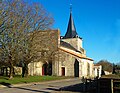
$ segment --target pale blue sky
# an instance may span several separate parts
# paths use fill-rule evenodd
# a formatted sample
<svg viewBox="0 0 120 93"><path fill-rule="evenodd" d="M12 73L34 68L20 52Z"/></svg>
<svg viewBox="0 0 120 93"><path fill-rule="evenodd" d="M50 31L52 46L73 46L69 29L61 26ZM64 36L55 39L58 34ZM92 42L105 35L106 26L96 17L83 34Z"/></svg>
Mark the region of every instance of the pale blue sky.
<svg viewBox="0 0 120 93"><path fill-rule="evenodd" d="M111 62L118 63L116 62L120 62L120 0L30 0L30 2L39 2L44 6L47 11L51 13L55 20L53 28L57 29L59 28L61 32L61 35L65 35L65 31L66 33L69 18L70 10L69 12L70 3L72 3L72 7L73 7L72 11L75 24L79 36L83 38L83 46L87 52L87 56L93 58L95 61L96 62L102 59L105 59Z"/></svg>

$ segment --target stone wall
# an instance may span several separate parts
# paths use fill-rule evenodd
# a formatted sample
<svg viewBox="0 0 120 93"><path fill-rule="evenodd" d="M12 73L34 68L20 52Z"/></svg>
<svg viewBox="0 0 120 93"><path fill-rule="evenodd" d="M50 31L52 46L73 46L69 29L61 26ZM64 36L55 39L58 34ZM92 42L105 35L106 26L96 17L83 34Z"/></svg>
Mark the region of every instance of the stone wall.
<svg viewBox="0 0 120 93"><path fill-rule="evenodd" d="M49 31L40 31L32 33L33 40L32 45L33 53L37 53L36 54L34 54L38 56L35 61L42 60L47 60L53 56L56 51L58 51L58 47L60 42L59 41L60 36L59 35L59 30L49 30L51 31L47 30Z"/></svg>
<svg viewBox="0 0 120 93"><path fill-rule="evenodd" d="M14 69L15 75L21 75L22 73L22 67L16 67L15 65Z"/></svg>
<svg viewBox="0 0 120 93"><path fill-rule="evenodd" d="M74 76L74 67L75 57L74 59L73 55L70 54L62 51L60 49L59 52L56 56L55 62L54 62L53 66L54 72L53 70L53 75L63 76L62 75L62 67L66 68L65 69L65 76Z"/></svg>
<svg viewBox="0 0 120 93"><path fill-rule="evenodd" d="M42 75L42 67L43 63L41 62L31 62L28 67L29 67L29 75L33 76L34 75Z"/></svg>
<svg viewBox="0 0 120 93"><path fill-rule="evenodd" d="M100 65L94 65L94 77L99 77L100 78L102 74L102 66Z"/></svg>
<svg viewBox="0 0 120 93"><path fill-rule="evenodd" d="M66 39L63 39L61 40L70 44L75 48L80 51L80 48L82 48L82 39L78 38L70 38Z"/></svg>
<svg viewBox="0 0 120 93"><path fill-rule="evenodd" d="M33 33L30 34L33 39L32 46L32 50L33 48L32 53L35 55L34 62L31 62L29 65L29 74L32 75L42 75L42 66L45 62L49 62L49 60L53 60L51 61L54 62L54 58L55 54L58 50L58 46L60 45L60 34L59 30L50 30L46 31L37 31Z"/></svg>
<svg viewBox="0 0 120 93"><path fill-rule="evenodd" d="M62 67L65 68L65 76L73 76L75 75L75 71L74 66L76 59L79 63L79 77L85 76L86 78L89 74L90 77L92 75L93 63L94 62L86 59L79 58L73 55L61 50L58 50L58 48L60 45L60 41L59 30L54 31L54 30L52 31L43 31L35 32L34 37L34 42L32 43L33 45L33 51L38 51L36 52L38 56L34 61L35 62L30 63L29 66L29 74L32 75L42 75L42 66L45 62L49 62L49 60L52 60L52 75L61 76L62 74ZM78 50L80 50L82 48L84 52L84 49L82 47L82 40L79 38L73 38L71 39L63 39L63 41L64 41L71 44L74 47ZM89 65L89 69L88 67ZM84 54L85 56L85 53Z"/></svg>
<svg viewBox="0 0 120 93"><path fill-rule="evenodd" d="M66 56L65 61L61 64L64 64L61 66L64 66L66 70L66 76L74 76L74 68L75 56L74 58L71 54L65 53L64 53Z"/></svg>
<svg viewBox="0 0 120 93"><path fill-rule="evenodd" d="M82 65L82 76L89 78L95 77L94 76L94 68L93 70L94 66L93 61L92 61L85 59L81 59Z"/></svg>
<svg viewBox="0 0 120 93"><path fill-rule="evenodd" d="M55 69L56 73L60 73L57 75L61 76L62 75L62 71L61 68L64 67L65 67L65 76L74 76L75 74L74 70L76 70L74 68L75 60L78 60L79 62L79 77L80 77L84 76L81 74L84 73L86 70L85 71L86 67L85 69L81 61L82 59L70 54L65 52L61 50L60 49L59 58L60 59L56 59L55 63L56 65Z"/></svg>
<svg viewBox="0 0 120 93"><path fill-rule="evenodd" d="M93 61L92 61L85 59L79 58L73 55L68 53L61 50L59 50L60 52L58 56L57 56L54 64L52 65L56 66L54 68L54 72L55 70L54 75L56 75L61 76L62 74L62 69L60 68L64 67L65 69L65 76L75 76L75 71L74 73L75 69L74 67L75 61L76 59L79 63L79 77L84 77L82 76L86 77L90 78L88 77L93 77Z"/></svg>

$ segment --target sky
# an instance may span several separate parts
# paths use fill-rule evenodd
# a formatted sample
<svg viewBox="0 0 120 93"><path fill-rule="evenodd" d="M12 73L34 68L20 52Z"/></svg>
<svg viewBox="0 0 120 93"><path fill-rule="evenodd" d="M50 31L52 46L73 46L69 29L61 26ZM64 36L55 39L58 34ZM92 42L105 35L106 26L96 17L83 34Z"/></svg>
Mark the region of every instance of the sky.
<svg viewBox="0 0 120 93"><path fill-rule="evenodd" d="M103 59L106 60L107 60L112 63L116 63L120 62L120 0L30 0L30 2L40 2L44 7L53 17L55 21L53 27L55 29L60 29L60 32L62 36L64 36L66 32L69 18L70 14L70 4L72 4L72 14L77 32L79 36L83 38L83 46L86 51L86 55L89 57L94 59L94 62L97 62Z"/></svg>

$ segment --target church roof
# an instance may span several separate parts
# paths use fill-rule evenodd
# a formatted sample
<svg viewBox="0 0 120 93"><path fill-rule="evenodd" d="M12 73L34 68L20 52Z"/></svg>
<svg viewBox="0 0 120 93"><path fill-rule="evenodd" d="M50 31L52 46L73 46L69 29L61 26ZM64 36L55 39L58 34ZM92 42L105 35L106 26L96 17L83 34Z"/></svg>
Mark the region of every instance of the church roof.
<svg viewBox="0 0 120 93"><path fill-rule="evenodd" d="M63 47L59 47L59 49L65 52L75 56L81 58L82 59L86 59L91 61L95 61L93 59L89 58L84 55L83 55L80 53L67 48Z"/></svg>
<svg viewBox="0 0 120 93"><path fill-rule="evenodd" d="M60 45L63 47L73 50L77 52L82 53L73 47L73 46L66 42L62 41L60 41Z"/></svg>
<svg viewBox="0 0 120 93"><path fill-rule="evenodd" d="M74 38L78 36L77 32L76 31L75 24L74 26L74 21L72 17L72 12L70 12L70 16L68 26L67 31L64 37L65 38Z"/></svg>

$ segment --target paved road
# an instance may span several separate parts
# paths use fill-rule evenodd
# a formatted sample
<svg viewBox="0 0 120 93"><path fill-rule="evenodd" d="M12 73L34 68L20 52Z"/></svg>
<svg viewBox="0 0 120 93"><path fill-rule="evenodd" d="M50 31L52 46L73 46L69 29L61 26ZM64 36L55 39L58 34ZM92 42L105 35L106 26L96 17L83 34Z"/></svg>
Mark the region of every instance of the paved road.
<svg viewBox="0 0 120 93"><path fill-rule="evenodd" d="M10 88L0 88L0 93L74 93L71 91L60 91L60 89L66 87L67 86L71 86L81 83L81 80L78 78L75 78L71 79L63 80L53 81L38 83L34 83L26 85L20 85L16 86L18 85L13 86ZM75 93L77 93L76 91ZM78 93L80 93L79 91Z"/></svg>

